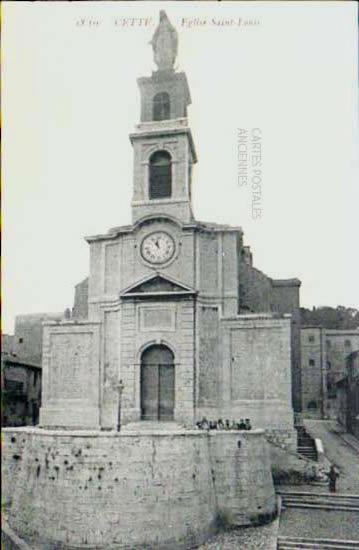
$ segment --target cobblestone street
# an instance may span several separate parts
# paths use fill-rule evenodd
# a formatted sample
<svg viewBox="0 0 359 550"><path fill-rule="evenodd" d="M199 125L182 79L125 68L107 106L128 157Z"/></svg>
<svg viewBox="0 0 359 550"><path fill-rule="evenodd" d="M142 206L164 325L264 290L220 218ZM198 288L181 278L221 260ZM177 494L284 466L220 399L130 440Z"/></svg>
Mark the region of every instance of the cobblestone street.
<svg viewBox="0 0 359 550"><path fill-rule="evenodd" d="M258 527L251 527L233 530L232 531L219 533L213 537L209 542L199 547L199 550L275 550L278 528L278 520L276 520L270 524Z"/></svg>

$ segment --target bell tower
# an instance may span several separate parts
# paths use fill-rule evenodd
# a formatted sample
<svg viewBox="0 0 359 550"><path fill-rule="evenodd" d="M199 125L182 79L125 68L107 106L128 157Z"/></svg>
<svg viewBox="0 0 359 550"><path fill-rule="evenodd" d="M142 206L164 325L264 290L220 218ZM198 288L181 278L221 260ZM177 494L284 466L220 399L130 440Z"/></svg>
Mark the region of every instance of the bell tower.
<svg viewBox="0 0 359 550"><path fill-rule="evenodd" d="M154 60L158 68L150 77L142 77L137 80L141 96L141 120L130 137L134 150L134 170L132 212L132 223L148 216L166 214L187 223L193 220L191 204L191 186L192 166L197 160L195 149L187 118L187 108L191 101L189 89L185 73L175 71L174 66L177 55L177 32L168 19L165 11L160 11L160 20L151 42L154 55Z"/></svg>

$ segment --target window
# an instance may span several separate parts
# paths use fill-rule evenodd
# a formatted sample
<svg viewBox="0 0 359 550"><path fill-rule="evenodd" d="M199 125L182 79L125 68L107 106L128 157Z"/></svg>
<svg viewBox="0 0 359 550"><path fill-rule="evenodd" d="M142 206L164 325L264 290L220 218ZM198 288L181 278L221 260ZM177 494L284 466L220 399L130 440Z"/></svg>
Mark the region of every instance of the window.
<svg viewBox="0 0 359 550"><path fill-rule="evenodd" d="M18 342L21 344L22 342L23 344L23 338L19 338Z"/></svg>
<svg viewBox="0 0 359 550"><path fill-rule="evenodd" d="M327 390L328 398L332 399L336 398L337 394L336 390L336 386L332 381L327 379Z"/></svg>
<svg viewBox="0 0 359 550"><path fill-rule="evenodd" d="M308 338L309 343L310 342L314 342L315 341L315 337L312 335L311 334Z"/></svg>
<svg viewBox="0 0 359 550"><path fill-rule="evenodd" d="M16 380L11 380L5 379L5 390L9 393L17 394L18 395L23 393L24 387L24 383L20 381Z"/></svg>
<svg viewBox="0 0 359 550"><path fill-rule="evenodd" d="M331 368L331 362L329 361L327 361L327 370L330 370Z"/></svg>
<svg viewBox="0 0 359 550"><path fill-rule="evenodd" d="M165 151L157 151L150 157L149 174L149 195L150 199L157 199L166 198L171 196L172 179L171 174L171 157L169 153Z"/></svg>
<svg viewBox="0 0 359 550"><path fill-rule="evenodd" d="M317 404L315 400L311 400L313 401L309 401L307 407L309 409L317 409Z"/></svg>
<svg viewBox="0 0 359 550"><path fill-rule="evenodd" d="M351 346L351 341L349 340L345 340L344 344L345 346L345 348L350 348Z"/></svg>
<svg viewBox="0 0 359 550"><path fill-rule="evenodd" d="M155 121L168 120L170 117L170 98L168 92L157 93L154 97L153 102L153 120Z"/></svg>
<svg viewBox="0 0 359 550"><path fill-rule="evenodd" d="M313 359L309 359L309 366L315 366L315 360Z"/></svg>

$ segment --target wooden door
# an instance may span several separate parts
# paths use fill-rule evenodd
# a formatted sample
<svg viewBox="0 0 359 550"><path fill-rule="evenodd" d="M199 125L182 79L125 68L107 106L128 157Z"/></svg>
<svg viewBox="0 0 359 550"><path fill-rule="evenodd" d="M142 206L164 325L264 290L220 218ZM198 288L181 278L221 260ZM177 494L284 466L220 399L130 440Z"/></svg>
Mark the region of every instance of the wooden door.
<svg viewBox="0 0 359 550"><path fill-rule="evenodd" d="M158 345L154 345L147 349L143 354L141 360L141 418L144 420L173 420L175 395L174 364L174 360L173 353L166 346Z"/></svg>

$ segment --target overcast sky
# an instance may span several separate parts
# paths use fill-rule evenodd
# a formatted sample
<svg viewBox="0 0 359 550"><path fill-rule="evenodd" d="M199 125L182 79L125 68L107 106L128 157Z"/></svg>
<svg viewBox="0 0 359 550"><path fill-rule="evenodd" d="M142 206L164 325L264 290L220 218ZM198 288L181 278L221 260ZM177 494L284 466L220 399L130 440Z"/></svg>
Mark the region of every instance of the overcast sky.
<svg viewBox="0 0 359 550"><path fill-rule="evenodd" d="M3 156L3 332L12 333L15 315L26 313L60 311L72 306L74 285L87 276L89 259L85 235L104 233L111 227L131 223L132 150L128 135L139 121L140 103L136 79L155 71L149 42L157 24L159 9L164 9L179 32L178 70L186 72L193 100L188 113L199 161L194 170L193 200L196 219L243 226L246 244L252 247L255 266L274 278L298 277L302 281L301 296L302 306L339 305L359 307L358 212L359 201L357 47L357 4L330 2L202 2L58 2L3 2L3 113L4 133ZM253 127L261 137L262 165L256 181L260 192L261 219L252 219L253 169L248 167L248 185L240 185L238 178L238 129L247 130L249 154ZM123 26L123 17L151 17L151 26Z"/></svg>

